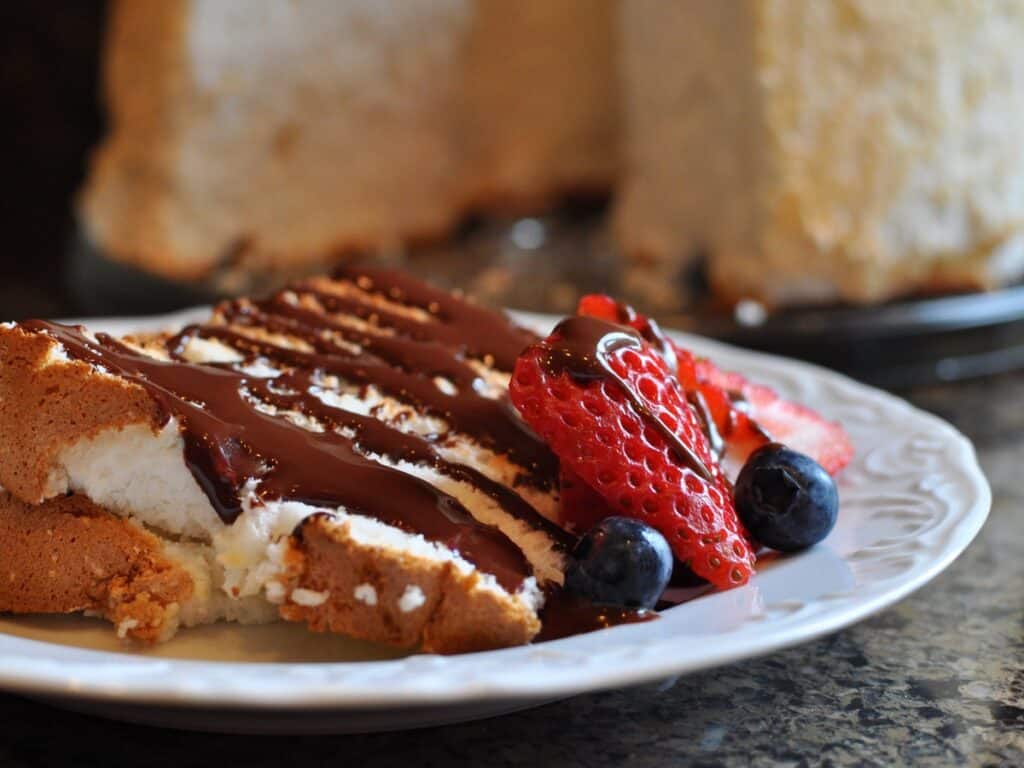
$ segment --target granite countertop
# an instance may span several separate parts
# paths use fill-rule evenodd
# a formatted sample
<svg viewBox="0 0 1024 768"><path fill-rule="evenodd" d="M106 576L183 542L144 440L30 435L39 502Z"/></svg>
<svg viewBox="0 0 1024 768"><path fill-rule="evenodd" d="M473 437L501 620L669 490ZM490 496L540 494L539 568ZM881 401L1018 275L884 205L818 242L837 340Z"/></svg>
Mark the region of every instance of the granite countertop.
<svg viewBox="0 0 1024 768"><path fill-rule="evenodd" d="M651 686L586 696L491 720L406 733L340 737L241 737L183 733L103 721L12 696L0 695L0 766L146 766L237 765L247 766L345 764L384 766L531 765L571 766L767 765L1022 765L1024 758L1024 485L1020 480L1024 462L1024 372L965 383L923 386L901 394L952 422L976 442L982 465L994 489L994 506L988 524L965 554L933 583L881 615L825 639L767 657Z"/></svg>

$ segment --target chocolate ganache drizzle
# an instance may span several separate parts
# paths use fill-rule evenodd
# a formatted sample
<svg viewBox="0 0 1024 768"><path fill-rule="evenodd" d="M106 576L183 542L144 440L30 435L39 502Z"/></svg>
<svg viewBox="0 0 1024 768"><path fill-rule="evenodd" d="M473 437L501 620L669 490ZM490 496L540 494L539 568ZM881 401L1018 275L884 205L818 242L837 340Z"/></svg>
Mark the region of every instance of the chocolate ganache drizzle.
<svg viewBox="0 0 1024 768"><path fill-rule="evenodd" d="M594 604L572 596L563 591L555 591L548 594L541 613L542 629L535 641L540 642L548 641L620 625L647 622L658 619L658 613L652 610L606 605Z"/></svg>
<svg viewBox="0 0 1024 768"><path fill-rule="evenodd" d="M610 356L621 349L642 349L642 336L634 329L590 317L575 316L567 318L557 325L551 337L544 344L546 355L544 362L549 371L555 375L566 373L577 381L586 382L598 379L610 379L618 385L634 409L645 421L659 432L682 463L708 482L713 481L713 475L700 457L652 413L630 384L617 374L609 362ZM669 381L678 383L673 376Z"/></svg>
<svg viewBox="0 0 1024 768"><path fill-rule="evenodd" d="M421 479L370 457L427 465L490 496L507 514L545 532L562 548L571 543L571 537L548 521L515 492L469 466L445 460L434 445L447 436L409 434L379 419L329 405L322 397L327 376L362 387L373 386L422 413L438 416L453 428L524 467L522 481L549 488L558 465L546 447L524 428L506 401L483 395L486 388L470 360L510 371L518 353L535 338L501 316L399 274L379 269L340 274L360 290L341 294L326 288L298 287L262 302L234 302L220 306L215 321L186 328L167 343L168 361L156 359L101 333L93 340L80 329L34 320L23 327L52 334L70 357L91 363L142 386L158 406L164 423L176 419L184 438L186 464L222 519L230 525L241 513L243 488L254 480L256 496L264 500L291 500L364 514L450 547L514 592L531 571L520 549L499 530L476 522L458 500ZM242 363L189 363L183 357L191 339L213 339L240 352ZM422 311L429 319L418 319L365 299L369 295ZM271 378L248 374L246 366L258 360L271 365L279 374ZM329 317L335 312L365 319L368 330L359 330ZM279 343L280 335L303 342L307 350ZM448 393L436 385L436 376L451 382ZM244 334L246 327L266 333ZM311 420L315 428L295 422Z"/></svg>
<svg viewBox="0 0 1024 768"><path fill-rule="evenodd" d="M703 394L699 390L687 391L687 399L694 410L713 454L720 458L726 453L726 443L713 418ZM651 318L644 318L637 333L661 355L672 372L677 370L679 362L676 350L656 321ZM622 302L615 302L618 323L629 326L636 326L639 316L631 306ZM741 392L727 391L734 409L746 412L749 416L750 409L745 397ZM768 440L772 439L767 430L752 418L748 418L748 423L764 438ZM726 428L727 435L735 428L735 416L731 413Z"/></svg>
<svg viewBox="0 0 1024 768"><path fill-rule="evenodd" d="M313 352L294 349L240 333L232 327L208 325L186 330L197 336L226 344L245 354L333 375L351 383L373 386L431 416L445 420L454 430L471 436L490 449L505 454L528 470L521 480L542 488L550 488L558 465L549 450L523 427L506 399L485 398L477 390L483 385L478 374L458 353L440 343L356 331L322 317L316 311L294 304L294 297L279 296L264 302L237 302L221 307L222 316L234 326L252 326L303 340ZM448 394L435 384L436 376L449 380L455 390ZM339 339L358 346L358 352L339 344Z"/></svg>
<svg viewBox="0 0 1024 768"><path fill-rule="evenodd" d="M640 336L652 346L665 361L670 370L674 372L678 366L678 361L674 346L669 341L657 322L651 318L644 317L637 330ZM615 306L618 324L635 328L640 317L633 307L621 301L616 301Z"/></svg>

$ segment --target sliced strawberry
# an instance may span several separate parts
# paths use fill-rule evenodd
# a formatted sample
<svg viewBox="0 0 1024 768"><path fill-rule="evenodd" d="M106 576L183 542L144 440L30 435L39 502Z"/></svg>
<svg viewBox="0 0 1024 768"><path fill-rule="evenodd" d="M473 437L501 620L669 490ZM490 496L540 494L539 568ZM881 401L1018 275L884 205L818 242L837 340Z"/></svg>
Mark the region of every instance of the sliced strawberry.
<svg viewBox="0 0 1024 768"><path fill-rule="evenodd" d="M676 364L676 372L678 380L687 392L691 392L698 389L697 371L697 359L688 351L677 345L673 342L669 341L672 345L675 354Z"/></svg>
<svg viewBox="0 0 1024 768"><path fill-rule="evenodd" d="M621 315L620 309L626 306L608 295L600 294L589 294L580 298L577 309L577 315L592 317L616 323L625 323L627 319Z"/></svg>
<svg viewBox="0 0 1024 768"><path fill-rule="evenodd" d="M732 374L723 374L706 359L699 359L694 362L695 385L707 406L708 411L724 444L724 459L732 477L736 475L748 456L758 448L772 440L757 421L752 418L741 390L732 387L741 387L742 377L736 377ZM712 375L712 370L722 376Z"/></svg>
<svg viewBox="0 0 1024 768"><path fill-rule="evenodd" d="M674 352L676 347L663 333L657 323L652 319L639 313L630 305L603 294L589 294L582 297L578 303L577 315L596 318L633 328L665 359L671 369L675 372L676 362Z"/></svg>
<svg viewBox="0 0 1024 768"><path fill-rule="evenodd" d="M570 532L580 535L591 529L603 519L615 515L615 511L611 508L601 495L594 490L581 478L567 466L563 464L560 469L560 508L561 516L558 522Z"/></svg>
<svg viewBox="0 0 1024 768"><path fill-rule="evenodd" d="M576 379L550 362L566 353L560 326L549 338L528 348L517 361L510 385L510 398L525 420L568 468L606 500L616 513L644 521L665 534L678 560L689 564L693 571L722 588L744 584L752 573L754 557L745 532L736 515L730 487L712 453L681 387L661 356L646 343L608 351L605 359L615 376Z"/></svg>
<svg viewBox="0 0 1024 768"><path fill-rule="evenodd" d="M719 434L724 440L730 464L738 468L754 450L769 442L780 442L813 458L833 475L848 465L853 455L852 443L841 425L828 421L810 408L783 399L768 387L751 383L740 374L722 371L707 359L698 359L661 333L656 324L627 305L604 295L594 294L582 297L577 313L629 325L650 341L666 345L674 353L678 379L692 399L693 393L699 392ZM664 355L671 362L673 354Z"/></svg>
<svg viewBox="0 0 1024 768"><path fill-rule="evenodd" d="M762 445L772 441L782 443L813 458L833 475L842 470L852 458L854 451L849 436L840 424L828 421L812 409L782 398L770 388L752 383L737 373L720 371L711 361L703 360L697 362L697 379L707 400L709 390L725 393L732 404L731 421L720 429L729 445L731 458L742 463L751 452Z"/></svg>

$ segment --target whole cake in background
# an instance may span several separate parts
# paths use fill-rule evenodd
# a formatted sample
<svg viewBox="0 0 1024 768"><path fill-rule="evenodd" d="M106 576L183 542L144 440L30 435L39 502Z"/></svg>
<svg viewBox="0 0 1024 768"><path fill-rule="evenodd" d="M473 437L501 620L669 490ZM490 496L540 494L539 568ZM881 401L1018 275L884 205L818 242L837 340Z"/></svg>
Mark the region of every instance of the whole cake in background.
<svg viewBox="0 0 1024 768"><path fill-rule="evenodd" d="M670 2L626 0L622 15L622 64L625 84L626 162L615 223L622 246L652 272L663 274L698 247L709 254L708 273L716 293L729 300L752 296L772 305L835 301L872 302L907 293L993 287L1021 276L1024 268L1024 6L1020 2L908 0Z"/></svg>
<svg viewBox="0 0 1024 768"><path fill-rule="evenodd" d="M663 2L656 0L529 0L512 4L494 0L301 0L192 0L121 2L113 3L104 76L111 129L98 151L79 208L85 234L104 254L169 278L192 280L257 271L308 271L353 253L375 252L446 237L471 213L535 213L551 209L565 193L580 190L616 193L612 224L633 286L663 295L700 252L713 289L726 302L751 296L773 306L841 301L866 303L914 293L993 288L1024 275L1024 152L1024 7L1012 1L754 0Z"/></svg>
<svg viewBox="0 0 1024 768"><path fill-rule="evenodd" d="M106 101L112 127L97 153L79 207L87 237L107 255L176 279L202 279L223 268L264 269L307 267L348 253L378 250L445 236L472 210L533 211L549 205L568 189L605 190L612 184L615 162L611 4L608 0L528 0L509 4L500 0L164 0L112 3L105 64Z"/></svg>

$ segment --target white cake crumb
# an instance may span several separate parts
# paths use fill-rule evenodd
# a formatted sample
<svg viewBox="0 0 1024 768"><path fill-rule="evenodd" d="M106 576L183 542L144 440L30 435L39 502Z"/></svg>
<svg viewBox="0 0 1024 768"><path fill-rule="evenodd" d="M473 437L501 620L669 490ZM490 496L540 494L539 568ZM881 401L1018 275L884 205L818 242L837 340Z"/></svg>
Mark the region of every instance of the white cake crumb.
<svg viewBox="0 0 1024 768"><path fill-rule="evenodd" d="M252 363L239 367L248 375L260 378L275 378L281 375L281 371L272 367L263 359L259 359Z"/></svg>
<svg viewBox="0 0 1024 768"><path fill-rule="evenodd" d="M317 591L301 588L295 588L291 594L291 599L295 604L306 607L314 607L319 606L326 602L329 596L329 592L325 591Z"/></svg>
<svg viewBox="0 0 1024 768"><path fill-rule="evenodd" d="M421 607L426 601L425 595L421 588L417 585L408 585L399 600L399 608L402 613L409 613Z"/></svg>
<svg viewBox="0 0 1024 768"><path fill-rule="evenodd" d="M241 362L245 359L237 350L219 341L190 337L181 355L189 362L198 363L232 363Z"/></svg>
<svg viewBox="0 0 1024 768"><path fill-rule="evenodd" d="M370 606L375 606L378 601L377 593L375 587L368 583L364 583L356 586L354 590L354 595L355 599Z"/></svg>
<svg viewBox="0 0 1024 768"><path fill-rule="evenodd" d="M117 637L122 640L126 638L129 632L139 626L139 620L132 618L127 618L120 622L117 627Z"/></svg>
<svg viewBox="0 0 1024 768"><path fill-rule="evenodd" d="M444 394L450 396L454 396L458 391L453 382L446 378L439 376L435 376L433 381L438 390Z"/></svg>
<svg viewBox="0 0 1024 768"><path fill-rule="evenodd" d="M268 581L265 586L265 594L268 601L277 604L283 603L286 595L285 594L286 591L284 585L276 581Z"/></svg>

